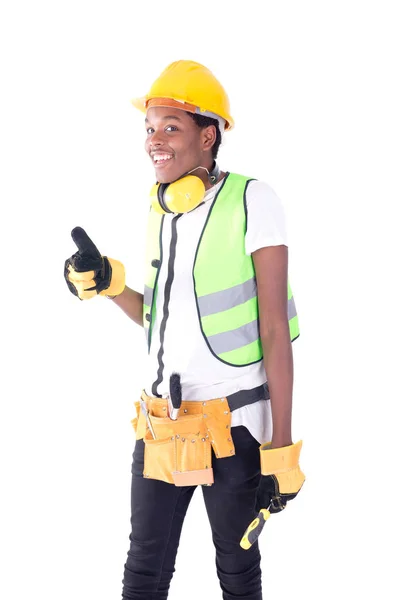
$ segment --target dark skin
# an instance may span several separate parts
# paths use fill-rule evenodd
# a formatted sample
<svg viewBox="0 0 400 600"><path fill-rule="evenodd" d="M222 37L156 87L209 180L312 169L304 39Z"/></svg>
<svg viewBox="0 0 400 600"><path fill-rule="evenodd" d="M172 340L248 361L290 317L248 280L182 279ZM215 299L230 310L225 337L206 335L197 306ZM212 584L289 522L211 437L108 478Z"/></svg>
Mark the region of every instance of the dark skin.
<svg viewBox="0 0 400 600"><path fill-rule="evenodd" d="M282 245L260 248L252 254L257 280L260 332L264 355L264 366L266 371L271 398L271 406L273 422L272 448L292 445L291 426L293 377L293 358L287 314L288 266L288 248Z"/></svg>
<svg viewBox="0 0 400 600"><path fill-rule="evenodd" d="M282 245L260 248L252 254L257 279L260 331L264 355L264 364L270 389L273 424L272 448L292 445L291 428L293 376L293 361L287 314L288 247ZM211 171L213 162L211 150L216 138L215 126L209 126L201 130L196 124L183 110L165 107L152 107L147 112L145 123L146 129L146 136L145 148L153 163L157 181L161 183L170 183L195 168L201 166ZM126 287L123 293L115 298L114 302L137 323L142 325L142 315L143 295ZM211 186L203 169L198 169L195 174L199 176L208 190ZM220 181L226 174L221 173Z"/></svg>
<svg viewBox="0 0 400 600"><path fill-rule="evenodd" d="M178 109L166 107L151 107L147 112L145 121L146 133L145 149L152 161L155 170L156 180L160 183L171 183L186 173L198 167L205 167L209 172L212 168L213 162L211 151L216 139L216 131L214 125L201 129L185 111ZM207 172L203 169L197 169L194 174L203 181L206 189L212 187L207 178ZM221 173L220 180L224 177L226 173ZM162 158L170 157L166 160L156 160Z"/></svg>

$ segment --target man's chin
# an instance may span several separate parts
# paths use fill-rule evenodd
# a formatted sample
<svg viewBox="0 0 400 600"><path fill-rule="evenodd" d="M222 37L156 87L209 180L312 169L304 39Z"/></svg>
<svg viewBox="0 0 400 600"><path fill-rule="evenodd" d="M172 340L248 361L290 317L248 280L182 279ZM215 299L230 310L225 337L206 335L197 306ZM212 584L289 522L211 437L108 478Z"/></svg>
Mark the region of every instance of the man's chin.
<svg viewBox="0 0 400 600"><path fill-rule="evenodd" d="M169 184L179 179L184 176L186 172L184 172L181 174L171 174L163 173L159 172L156 168L155 173L156 179L158 183L167 184Z"/></svg>
<svg viewBox="0 0 400 600"><path fill-rule="evenodd" d="M168 176L163 176L159 174L156 171L156 179L158 183L163 184L168 184L170 183L175 180L167 177Z"/></svg>

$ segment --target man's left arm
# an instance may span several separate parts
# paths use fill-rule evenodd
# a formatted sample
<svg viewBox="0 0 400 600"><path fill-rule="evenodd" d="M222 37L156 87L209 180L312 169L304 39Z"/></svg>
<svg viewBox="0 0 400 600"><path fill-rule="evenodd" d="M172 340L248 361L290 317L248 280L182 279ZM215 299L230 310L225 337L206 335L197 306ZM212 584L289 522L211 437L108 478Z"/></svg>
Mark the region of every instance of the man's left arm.
<svg viewBox="0 0 400 600"><path fill-rule="evenodd" d="M255 509L258 515L249 525L240 542L241 547L247 550L256 542L270 514L279 512L285 508L287 501L295 498L304 483L305 477L299 466L299 459L302 442L292 443L291 429L293 378L293 360L288 319L288 249L286 245L261 247L253 252L252 256L256 274L258 294L260 333L264 356L264 363L270 392L273 427L272 442L260 445L260 461L261 477L257 492Z"/></svg>
<svg viewBox="0 0 400 600"><path fill-rule="evenodd" d="M270 393L273 427L272 448L292 445L291 425L292 411L293 377L293 359L287 311L288 299L288 249L285 245L261 247L252 254L253 261L256 273L258 295L260 334L263 349L265 369Z"/></svg>

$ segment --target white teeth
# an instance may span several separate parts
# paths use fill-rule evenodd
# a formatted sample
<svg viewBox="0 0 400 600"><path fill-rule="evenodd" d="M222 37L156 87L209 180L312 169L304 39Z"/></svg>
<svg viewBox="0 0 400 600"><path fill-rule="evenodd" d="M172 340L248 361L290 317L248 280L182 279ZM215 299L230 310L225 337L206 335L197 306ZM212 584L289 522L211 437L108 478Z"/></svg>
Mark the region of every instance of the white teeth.
<svg viewBox="0 0 400 600"><path fill-rule="evenodd" d="M172 158L172 156L171 155L163 154L157 154L153 155L153 160L156 162L160 162L168 160Z"/></svg>

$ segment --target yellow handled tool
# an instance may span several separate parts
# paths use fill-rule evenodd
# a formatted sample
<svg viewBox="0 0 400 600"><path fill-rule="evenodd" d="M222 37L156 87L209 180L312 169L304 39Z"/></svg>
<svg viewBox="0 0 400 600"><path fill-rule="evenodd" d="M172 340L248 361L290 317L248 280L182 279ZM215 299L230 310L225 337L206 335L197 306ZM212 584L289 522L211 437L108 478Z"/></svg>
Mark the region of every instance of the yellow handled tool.
<svg viewBox="0 0 400 600"><path fill-rule="evenodd" d="M248 550L257 539L271 513L281 512L286 506L287 502L296 497L304 482L305 477L299 466L299 458L302 442L294 444L276 448L271 448L271 443L264 443L260 447L261 476L257 492L255 507L259 512L258 516L252 522L247 529L240 543L241 548Z"/></svg>
<svg viewBox="0 0 400 600"><path fill-rule="evenodd" d="M270 511L266 509L261 509L258 515L251 523L244 534L242 539L240 545L243 549L248 550L255 542L258 538L267 520L270 516Z"/></svg>

